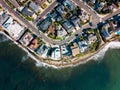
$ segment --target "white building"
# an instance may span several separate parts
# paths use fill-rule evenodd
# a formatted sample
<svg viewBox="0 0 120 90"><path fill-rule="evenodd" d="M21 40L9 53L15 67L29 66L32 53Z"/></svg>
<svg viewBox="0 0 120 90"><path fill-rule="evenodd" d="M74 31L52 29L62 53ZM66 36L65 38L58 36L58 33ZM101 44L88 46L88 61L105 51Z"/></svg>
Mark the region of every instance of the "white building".
<svg viewBox="0 0 120 90"><path fill-rule="evenodd" d="M60 60L61 58L60 48L58 47L57 47L52 48L54 49L52 52L51 59L56 60Z"/></svg>
<svg viewBox="0 0 120 90"><path fill-rule="evenodd" d="M79 49L80 47L80 52L82 53L86 51L88 47L87 41L86 43L85 39L84 41L79 41L78 43Z"/></svg>
<svg viewBox="0 0 120 90"><path fill-rule="evenodd" d="M19 38L24 31L24 27L22 26L12 18L10 17L8 17L8 18L2 25L5 29L10 35L11 36L15 39L18 40L16 39L20 39Z"/></svg>

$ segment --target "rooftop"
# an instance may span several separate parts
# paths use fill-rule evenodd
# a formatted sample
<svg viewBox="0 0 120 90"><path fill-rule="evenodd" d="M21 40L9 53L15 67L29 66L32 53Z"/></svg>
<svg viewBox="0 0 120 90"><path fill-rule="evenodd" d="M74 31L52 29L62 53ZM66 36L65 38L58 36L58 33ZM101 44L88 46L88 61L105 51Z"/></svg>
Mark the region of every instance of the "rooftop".
<svg viewBox="0 0 120 90"><path fill-rule="evenodd" d="M8 18L2 25L6 30L13 38L18 39L22 32L23 32L24 28L23 26L22 26L12 18L10 17L8 17Z"/></svg>
<svg viewBox="0 0 120 90"><path fill-rule="evenodd" d="M66 20L63 24L63 27L68 31L66 32L71 32L73 28L72 24L67 20L67 22Z"/></svg>
<svg viewBox="0 0 120 90"><path fill-rule="evenodd" d="M37 13L39 11L40 7L38 3L32 2L28 5L34 10L32 11L35 11Z"/></svg>
<svg viewBox="0 0 120 90"><path fill-rule="evenodd" d="M80 20L77 16L73 16L71 19L71 21L76 28L79 27L80 27Z"/></svg>
<svg viewBox="0 0 120 90"><path fill-rule="evenodd" d="M28 16L32 17L34 13L34 12L30 10L30 9L26 6L22 8L24 9L21 10L22 13Z"/></svg>
<svg viewBox="0 0 120 90"><path fill-rule="evenodd" d="M9 15L7 13L6 15L6 11L5 13L2 9L2 11L0 11L0 25L1 25L8 19Z"/></svg>
<svg viewBox="0 0 120 90"><path fill-rule="evenodd" d="M62 45L61 47L61 51L62 55L64 55L68 56L72 55L70 47L67 45Z"/></svg>
<svg viewBox="0 0 120 90"><path fill-rule="evenodd" d="M44 45L40 46L37 50L37 52L40 56L44 57L47 57L47 53L49 49L46 45Z"/></svg>
<svg viewBox="0 0 120 90"><path fill-rule="evenodd" d="M61 16L67 13L65 10L65 7L62 5L58 6L57 5L56 9L59 13Z"/></svg>
<svg viewBox="0 0 120 90"><path fill-rule="evenodd" d="M60 60L61 59L60 48L58 47L54 47L52 53L51 58L54 60Z"/></svg>
<svg viewBox="0 0 120 90"><path fill-rule="evenodd" d="M80 53L80 50L78 44L75 42L71 43L73 44L71 47L72 51L72 55L75 56Z"/></svg>
<svg viewBox="0 0 120 90"><path fill-rule="evenodd" d="M80 49L81 53L85 52L88 47L88 45L86 41L84 39L83 41L79 41L78 44L78 45Z"/></svg>
<svg viewBox="0 0 120 90"><path fill-rule="evenodd" d="M76 7L76 5L70 0L64 0L63 3L67 8L69 8L70 11L73 11Z"/></svg>
<svg viewBox="0 0 120 90"><path fill-rule="evenodd" d="M96 35L92 34L91 33L88 37L88 43L91 44L93 42L97 40L97 39Z"/></svg>
<svg viewBox="0 0 120 90"><path fill-rule="evenodd" d="M32 41L33 37L31 33L27 32L28 33L25 33L21 39L20 38L20 42L25 46L28 46L31 41Z"/></svg>
<svg viewBox="0 0 120 90"><path fill-rule="evenodd" d="M66 35L67 35L67 33L64 28L60 25L59 24L57 31L57 35L58 37L62 37Z"/></svg>
<svg viewBox="0 0 120 90"><path fill-rule="evenodd" d="M29 47L34 50L37 49L38 45L38 40L35 38L31 43Z"/></svg>
<svg viewBox="0 0 120 90"><path fill-rule="evenodd" d="M37 24L39 25L37 25L40 30L46 31L49 27L51 24L51 20L48 18L45 19L39 23Z"/></svg>

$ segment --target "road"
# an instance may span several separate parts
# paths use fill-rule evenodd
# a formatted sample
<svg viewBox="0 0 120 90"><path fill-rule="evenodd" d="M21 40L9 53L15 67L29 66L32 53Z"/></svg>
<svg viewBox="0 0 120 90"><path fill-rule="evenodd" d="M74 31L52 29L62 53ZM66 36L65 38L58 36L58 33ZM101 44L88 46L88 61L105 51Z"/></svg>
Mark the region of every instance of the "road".
<svg viewBox="0 0 120 90"><path fill-rule="evenodd" d="M51 4L51 5L42 12L39 16L39 17L43 17L49 12L58 4L56 0Z"/></svg>
<svg viewBox="0 0 120 90"><path fill-rule="evenodd" d="M3 7L9 11L11 13L17 18L21 21L29 28L39 37L42 37L43 40L51 44L59 44L59 42L58 41L54 41L48 37L46 36L41 32L34 26L32 25L26 20L22 17L15 11L6 4L4 0L0 0L0 2L2 6Z"/></svg>
<svg viewBox="0 0 120 90"><path fill-rule="evenodd" d="M118 9L118 10L112 13L111 13L102 19L102 21L104 21L120 13L120 9Z"/></svg>
<svg viewBox="0 0 120 90"><path fill-rule="evenodd" d="M88 24L84 26L79 30L77 31L66 39L61 41L56 41L44 35L44 33L40 32L36 27L36 26L31 25L27 20L23 19L24 18L19 15L20 14L15 13L17 12L15 11L8 6L4 0L0 0L0 2L2 6L3 7L9 11L11 13L17 18L21 21L29 28L39 37L43 37L41 38L46 42L50 44L57 45L61 45L66 43L70 41L74 38L75 38L75 34L80 34L82 30L83 29L88 28L92 27L88 25L90 24ZM95 14L94 11L87 6L82 3L82 2L77 0L73 0L73 1L84 9L91 14L93 18L92 17L92 22L94 26L98 26L97 25L100 21L100 17ZM108 19L116 14L120 13L120 10L119 10L115 12L116 13L110 14L101 20L104 21ZM52 6L56 4L56 2L54 3L49 7L51 8L46 9L47 10L43 12L40 16L42 16L46 15L49 10L50 10L52 9L49 9L54 7Z"/></svg>
<svg viewBox="0 0 120 90"><path fill-rule="evenodd" d="M10 2L15 6L15 8L19 7L19 4L14 0L7 0Z"/></svg>
<svg viewBox="0 0 120 90"><path fill-rule="evenodd" d="M92 15L92 17L91 21L96 28L96 22L97 24L100 20L100 18L96 13L95 15L95 11L89 7L89 6L84 4L84 3L79 0L71 0L86 11Z"/></svg>

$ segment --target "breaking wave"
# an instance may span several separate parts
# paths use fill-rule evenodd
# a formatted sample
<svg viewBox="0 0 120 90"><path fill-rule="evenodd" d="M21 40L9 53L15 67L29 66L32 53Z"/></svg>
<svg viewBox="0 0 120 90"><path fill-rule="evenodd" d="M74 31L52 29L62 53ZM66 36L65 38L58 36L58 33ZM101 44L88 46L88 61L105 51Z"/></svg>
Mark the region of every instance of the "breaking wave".
<svg viewBox="0 0 120 90"><path fill-rule="evenodd" d="M57 69L61 68L53 65L50 65L46 63L42 62L36 58L26 49L16 42L14 41L8 36L2 32L0 32L0 35L2 35L2 37L0 37L0 42L10 41L9 40L9 39L13 41L15 45L16 43L18 46L19 47L28 53L26 54L28 55L26 55L22 57L22 62L23 62L29 58L30 57L37 62L35 62L36 67L45 67L46 68L51 67ZM81 62L76 65L69 65L72 66L76 66L80 64L84 64L88 62L90 60L92 60L99 61L103 59L105 54L108 50L108 49L112 48L110 49L120 49L120 42L118 41L113 41L109 43L102 49L96 54L92 56L88 59L83 61L84 62Z"/></svg>
<svg viewBox="0 0 120 90"><path fill-rule="evenodd" d="M91 60L91 59L94 60L99 61L103 59L105 55L106 52L110 49L120 49L120 42L118 41L113 41L109 43L105 46L105 47L96 54L90 58L88 59Z"/></svg>
<svg viewBox="0 0 120 90"><path fill-rule="evenodd" d="M26 56L23 56L21 61L23 62L27 60L28 60L29 56L28 55L24 55Z"/></svg>
<svg viewBox="0 0 120 90"><path fill-rule="evenodd" d="M51 67L57 69L59 68L53 65L50 65L46 63L38 61L38 62L35 63L36 67L45 67L46 68Z"/></svg>

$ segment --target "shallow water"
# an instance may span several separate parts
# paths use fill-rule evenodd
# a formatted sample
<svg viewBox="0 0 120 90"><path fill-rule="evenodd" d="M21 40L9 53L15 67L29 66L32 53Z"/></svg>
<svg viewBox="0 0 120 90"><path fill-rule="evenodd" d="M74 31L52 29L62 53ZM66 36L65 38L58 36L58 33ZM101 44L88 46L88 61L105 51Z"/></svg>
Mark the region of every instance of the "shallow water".
<svg viewBox="0 0 120 90"><path fill-rule="evenodd" d="M83 65L80 65L76 67L72 68L67 68L59 70L51 68L40 67L36 67L36 63L30 58L29 58L27 54L11 42L6 39L7 40L3 41L1 39L0 46L0 90L120 90L120 50L111 49L106 52L105 56L101 62L94 61L90 61L87 63ZM5 38L6 37L2 38L5 39Z"/></svg>

